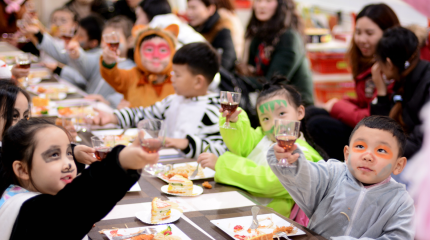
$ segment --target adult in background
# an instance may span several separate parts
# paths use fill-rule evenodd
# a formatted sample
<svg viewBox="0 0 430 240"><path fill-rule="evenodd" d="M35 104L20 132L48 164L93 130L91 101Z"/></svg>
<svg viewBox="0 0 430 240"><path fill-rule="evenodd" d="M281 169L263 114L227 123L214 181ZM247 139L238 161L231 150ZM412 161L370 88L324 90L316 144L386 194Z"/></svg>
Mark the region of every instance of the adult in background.
<svg viewBox="0 0 430 240"><path fill-rule="evenodd" d="M245 50L243 62L239 63L236 68L239 73L248 77L251 81L253 89L262 89L262 84L257 80L260 78L270 79L274 74L286 76L290 84L294 86L302 95L305 106L313 105L313 85L311 73L306 56L306 52L304 43L304 26L301 18L296 11L294 0L255 0L253 6L253 11L252 16L246 30Z"/></svg>
<svg viewBox="0 0 430 240"><path fill-rule="evenodd" d="M224 18L229 19L232 24L231 28L231 32L232 38L236 53L237 58L239 59L241 58L243 54L244 42L244 28L238 16L235 11L235 6L233 0L216 0L216 4L218 9L218 13L220 14L221 18Z"/></svg>
<svg viewBox="0 0 430 240"><path fill-rule="evenodd" d="M25 11L24 1L23 1L22 1L0 0L0 34L7 33L14 33L18 30L16 24L17 20L22 18Z"/></svg>
<svg viewBox="0 0 430 240"><path fill-rule="evenodd" d="M120 1L116 1L113 6L114 8L113 15L116 16L121 15L125 16L131 20L133 22L137 21L136 20L136 17L135 10L141 1L142 0L118 0Z"/></svg>
<svg viewBox="0 0 430 240"><path fill-rule="evenodd" d="M319 105L322 108L312 107L306 108L308 130L314 141L322 147L327 152L330 157L338 159L343 159L343 155L340 150L347 144L351 131L360 120L370 115L370 103L377 95L374 81L382 81L382 76L378 68L371 69L375 62L374 56L377 44L382 37L385 30L394 26L400 25L398 18L392 9L385 4L372 4L366 6L360 11L355 20L356 21L355 30L347 56L351 68L355 83L355 91L358 98L331 99L327 103ZM391 92L392 85L388 88Z"/></svg>
<svg viewBox="0 0 430 240"><path fill-rule="evenodd" d="M195 42L204 42L206 41L204 37L187 24L180 20L179 17L173 14L169 3L167 0L147 0L140 2L136 9L136 13L137 19L134 25L148 26L152 28L159 28L163 29L172 24L175 24L179 26L179 34L177 40L178 42L176 48L177 49L181 48L183 45Z"/></svg>
<svg viewBox="0 0 430 240"><path fill-rule="evenodd" d="M221 66L227 70L233 70L236 59L236 54L232 38L231 31L232 23L227 19L222 18L218 12L215 0L188 0L187 15L190 25L198 32L203 35L210 44L220 53L221 59Z"/></svg>
<svg viewBox="0 0 430 240"><path fill-rule="evenodd" d="M111 13L106 2L106 0L71 0L64 5L73 11L77 14L78 21L92 14L97 14L101 16L105 19L109 19L111 17Z"/></svg>

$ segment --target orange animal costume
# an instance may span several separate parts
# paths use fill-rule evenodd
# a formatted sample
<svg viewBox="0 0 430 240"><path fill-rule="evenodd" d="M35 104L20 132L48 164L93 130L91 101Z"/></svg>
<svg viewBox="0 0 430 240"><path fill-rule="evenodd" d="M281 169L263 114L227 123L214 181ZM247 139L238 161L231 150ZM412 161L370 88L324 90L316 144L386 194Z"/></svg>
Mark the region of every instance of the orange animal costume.
<svg viewBox="0 0 430 240"><path fill-rule="evenodd" d="M170 59L172 59L175 53L176 39L179 32L179 27L176 25L169 25L165 30L147 28L142 30L137 36L137 40L135 46L134 59L137 66L128 70L118 69L117 64L111 68L103 63L102 56L100 59L100 68L101 76L118 92L124 95L125 100L129 101L132 107L145 107L150 106L170 95L175 93L171 81L172 61L170 61L167 67L160 73L155 74L147 70L142 64L140 52L140 47L142 44L144 38L151 35L156 35L167 41L171 52ZM157 75L166 75L166 78L164 82L159 84L152 84L156 79Z"/></svg>

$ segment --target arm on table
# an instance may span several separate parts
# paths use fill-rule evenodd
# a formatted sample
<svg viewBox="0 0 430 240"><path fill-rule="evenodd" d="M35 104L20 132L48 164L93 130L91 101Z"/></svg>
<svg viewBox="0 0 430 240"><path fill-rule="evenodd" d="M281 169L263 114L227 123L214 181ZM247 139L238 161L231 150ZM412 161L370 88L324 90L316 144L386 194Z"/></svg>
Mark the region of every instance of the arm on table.
<svg viewBox="0 0 430 240"><path fill-rule="evenodd" d="M220 128L220 132L223 139L228 149L235 154L244 157L248 156L261 140L264 136L264 135L260 127L256 129L252 128L248 117L245 111L242 110L238 117L238 121L235 123L231 122L230 125L237 129L235 130ZM224 125L227 118L220 116L219 123L220 126ZM237 111L242 109L238 108Z"/></svg>

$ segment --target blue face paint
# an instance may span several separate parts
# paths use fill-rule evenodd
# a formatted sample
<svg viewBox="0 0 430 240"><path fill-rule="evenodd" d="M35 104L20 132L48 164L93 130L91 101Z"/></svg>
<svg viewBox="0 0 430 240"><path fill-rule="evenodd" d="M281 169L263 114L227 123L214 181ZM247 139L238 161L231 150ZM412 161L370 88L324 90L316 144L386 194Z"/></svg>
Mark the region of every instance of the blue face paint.
<svg viewBox="0 0 430 240"><path fill-rule="evenodd" d="M383 177L385 175L389 175L391 174L392 164L390 163L382 169L378 174L377 172L377 177Z"/></svg>

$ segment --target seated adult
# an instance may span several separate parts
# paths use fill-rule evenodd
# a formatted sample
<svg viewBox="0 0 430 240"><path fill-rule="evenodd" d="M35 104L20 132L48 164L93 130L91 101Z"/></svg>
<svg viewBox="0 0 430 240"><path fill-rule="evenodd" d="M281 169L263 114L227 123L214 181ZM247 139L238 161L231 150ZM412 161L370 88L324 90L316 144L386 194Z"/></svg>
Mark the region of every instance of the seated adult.
<svg viewBox="0 0 430 240"><path fill-rule="evenodd" d="M169 2L166 0L147 0L140 2L136 9L136 15L137 19L135 25L144 25L148 26L152 28L159 28L163 29L172 24L175 24L179 26L179 33L177 41L178 41L176 48L178 49L182 47L183 45L195 42L204 42L206 41L204 37L187 24L182 21L174 14L172 12Z"/></svg>
<svg viewBox="0 0 430 240"><path fill-rule="evenodd" d="M73 11L77 13L78 20L80 20L91 15L99 15L103 17L104 19L108 19L111 17L111 13L109 10L108 4L107 4L106 0L71 0L64 5Z"/></svg>
<svg viewBox="0 0 430 240"><path fill-rule="evenodd" d="M306 107L313 104L313 86L312 77L308 62L306 58L306 50L304 44L304 27L302 23L301 17L297 14L293 0L271 0L269 1L254 1L252 16L246 30L245 51L242 63L237 65L237 69L239 73L246 76L251 80L252 88L261 89L263 85L257 80L262 78L269 79L274 75L283 75L288 79L288 83L292 85L301 93L303 101Z"/></svg>
<svg viewBox="0 0 430 240"><path fill-rule="evenodd" d="M220 53L221 59L221 66L227 70L233 70L236 59L236 54L231 34L230 28L232 27L232 23L227 19L221 18L217 10L216 4L215 0L188 0L187 16L190 24L196 31L203 35L208 42Z"/></svg>

